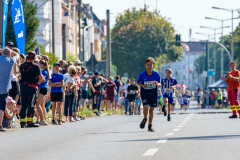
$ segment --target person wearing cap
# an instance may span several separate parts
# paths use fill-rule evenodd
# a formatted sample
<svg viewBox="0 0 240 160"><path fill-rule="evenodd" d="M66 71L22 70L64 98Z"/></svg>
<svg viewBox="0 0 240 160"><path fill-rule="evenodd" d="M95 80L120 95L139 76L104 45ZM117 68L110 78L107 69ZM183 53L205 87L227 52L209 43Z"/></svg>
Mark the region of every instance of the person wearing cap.
<svg viewBox="0 0 240 160"><path fill-rule="evenodd" d="M64 82L64 76L61 72L60 74L60 63L55 63L54 66L54 70L55 72L51 74L51 79L49 79L49 85L51 88L51 92L52 110L52 124L57 125L57 124L61 125L62 123L62 119L63 109L62 111L61 107L63 100L63 96L64 88L63 90ZM58 124L55 120L55 112L56 108L58 112Z"/></svg>
<svg viewBox="0 0 240 160"><path fill-rule="evenodd" d="M21 78L20 83L21 93L22 107L20 113L20 119L19 119L21 126L21 128L32 127L39 127L39 125L35 123L34 122L34 117L36 106L37 99L38 95L37 90L38 92L38 83L43 80L41 73L40 67L36 64L34 62L37 57L36 53L33 51L29 51L27 58L26 56L27 61L22 64L21 64L20 68Z"/></svg>
<svg viewBox="0 0 240 160"><path fill-rule="evenodd" d="M81 67L81 63L82 64L80 60L76 60L74 63L75 66L77 67L77 66Z"/></svg>
<svg viewBox="0 0 240 160"><path fill-rule="evenodd" d="M2 56L0 56L0 67L2 71L0 73L0 131L5 131L7 130L3 128L2 123L4 112L6 109L6 99L8 95L8 93L11 88L11 77L13 68L17 63L18 59L18 55L16 52L12 51L8 48L3 49L5 50L1 50L2 54Z"/></svg>
<svg viewBox="0 0 240 160"><path fill-rule="evenodd" d="M219 87L217 95L217 100L219 109L222 108L222 100L223 98L221 89Z"/></svg>
<svg viewBox="0 0 240 160"><path fill-rule="evenodd" d="M7 42L6 47L12 50L14 46L14 43L12 42Z"/></svg>
<svg viewBox="0 0 240 160"><path fill-rule="evenodd" d="M232 106L233 115L228 118L237 118L237 114L238 112L240 116L240 107L238 99L239 95L240 84L239 79L240 81L240 71L236 69L237 64L235 63L237 62L233 61L230 64L231 73L230 71L228 74L227 78L226 80L223 76L221 79L225 81L228 85L228 98L230 102L231 108Z"/></svg>
<svg viewBox="0 0 240 160"><path fill-rule="evenodd" d="M100 107L101 86L102 81L99 78L100 73L99 72L95 72L94 75L94 77L92 79L92 84L95 90L95 92L91 94L93 94L93 112L98 116L100 116L99 112L99 108L97 107Z"/></svg>

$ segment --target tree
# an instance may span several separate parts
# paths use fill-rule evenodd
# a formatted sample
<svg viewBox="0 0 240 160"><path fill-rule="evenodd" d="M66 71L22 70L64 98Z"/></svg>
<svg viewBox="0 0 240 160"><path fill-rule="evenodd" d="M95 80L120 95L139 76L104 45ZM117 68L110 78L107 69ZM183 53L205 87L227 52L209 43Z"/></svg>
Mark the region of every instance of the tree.
<svg viewBox="0 0 240 160"><path fill-rule="evenodd" d="M173 62L181 58L183 52L182 47L175 46L175 31L171 23L166 20L166 18L162 17L159 13L151 12L147 10L137 10L134 8L126 10L123 14L121 14L117 17L115 26L112 30L112 58L113 64L117 66L118 70L118 74L123 75L126 71L130 77L135 77L136 79L140 72L144 70L144 62L147 57L152 57L158 60L156 64L157 64L157 68L160 68L164 62Z"/></svg>
<svg viewBox="0 0 240 160"><path fill-rule="evenodd" d="M39 26L39 20L36 16L37 10L37 5L34 1L30 2L29 0L23 0L25 15L26 34L26 53L35 49L33 48L37 45L37 41L35 37L37 30ZM8 20L7 25L6 37L6 41L12 41L17 47L17 44L14 29L11 14L11 3L9 2Z"/></svg>

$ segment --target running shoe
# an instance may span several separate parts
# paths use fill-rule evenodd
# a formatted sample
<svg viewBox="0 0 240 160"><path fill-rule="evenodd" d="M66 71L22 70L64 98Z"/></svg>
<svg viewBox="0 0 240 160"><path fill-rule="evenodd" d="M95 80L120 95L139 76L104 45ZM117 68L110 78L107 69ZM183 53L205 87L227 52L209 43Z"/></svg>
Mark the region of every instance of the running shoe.
<svg viewBox="0 0 240 160"><path fill-rule="evenodd" d="M0 126L0 132L6 132L8 130L4 128L3 127L3 126Z"/></svg>
<svg viewBox="0 0 240 160"><path fill-rule="evenodd" d="M237 115L233 115L228 117L231 119L236 118L238 118Z"/></svg>
<svg viewBox="0 0 240 160"><path fill-rule="evenodd" d="M151 127L153 126L149 124L148 127L148 131L151 132L155 132L155 130Z"/></svg>
<svg viewBox="0 0 240 160"><path fill-rule="evenodd" d="M46 121L42 120L40 121L36 124L43 125L48 125L48 123Z"/></svg>
<svg viewBox="0 0 240 160"><path fill-rule="evenodd" d="M168 115L167 120L170 121L171 121L171 119L170 115Z"/></svg>
<svg viewBox="0 0 240 160"><path fill-rule="evenodd" d="M59 120L58 123L60 125L62 125L62 120Z"/></svg>
<svg viewBox="0 0 240 160"><path fill-rule="evenodd" d="M98 112L94 113L98 116L100 116L100 114Z"/></svg>
<svg viewBox="0 0 240 160"><path fill-rule="evenodd" d="M54 120L52 120L52 124L54 125L58 125L58 123Z"/></svg>
<svg viewBox="0 0 240 160"><path fill-rule="evenodd" d="M80 120L85 120L85 118L81 116L79 116Z"/></svg>
<svg viewBox="0 0 240 160"><path fill-rule="evenodd" d="M145 128L145 125L147 121L147 118L143 118L142 122L140 124L140 128L143 129Z"/></svg>
<svg viewBox="0 0 240 160"><path fill-rule="evenodd" d="M76 121L80 121L80 119L76 117L73 119Z"/></svg>
<svg viewBox="0 0 240 160"><path fill-rule="evenodd" d="M166 106L165 105L162 107L162 111L164 114L164 116L167 116Z"/></svg>

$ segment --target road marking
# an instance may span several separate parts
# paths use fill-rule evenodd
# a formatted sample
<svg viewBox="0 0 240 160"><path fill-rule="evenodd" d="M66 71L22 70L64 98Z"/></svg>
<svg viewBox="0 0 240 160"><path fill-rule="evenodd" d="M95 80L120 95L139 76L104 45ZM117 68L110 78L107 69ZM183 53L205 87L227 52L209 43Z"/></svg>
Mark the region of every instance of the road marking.
<svg viewBox="0 0 240 160"><path fill-rule="evenodd" d="M186 124L184 123L179 124L183 126Z"/></svg>
<svg viewBox="0 0 240 160"><path fill-rule="evenodd" d="M158 144L162 144L167 142L168 139L161 139L157 141Z"/></svg>
<svg viewBox="0 0 240 160"><path fill-rule="evenodd" d="M188 121L188 120L184 120L183 123L189 122Z"/></svg>
<svg viewBox="0 0 240 160"><path fill-rule="evenodd" d="M144 156L152 156L160 149L156 148L151 148L147 150L143 155Z"/></svg>
<svg viewBox="0 0 240 160"><path fill-rule="evenodd" d="M181 128L184 126L180 125L176 127Z"/></svg>
<svg viewBox="0 0 240 160"><path fill-rule="evenodd" d="M165 134L165 136L171 136L175 134L173 133L169 133Z"/></svg>
<svg viewBox="0 0 240 160"><path fill-rule="evenodd" d="M180 130L178 127L177 129L173 129L172 131L176 132Z"/></svg>

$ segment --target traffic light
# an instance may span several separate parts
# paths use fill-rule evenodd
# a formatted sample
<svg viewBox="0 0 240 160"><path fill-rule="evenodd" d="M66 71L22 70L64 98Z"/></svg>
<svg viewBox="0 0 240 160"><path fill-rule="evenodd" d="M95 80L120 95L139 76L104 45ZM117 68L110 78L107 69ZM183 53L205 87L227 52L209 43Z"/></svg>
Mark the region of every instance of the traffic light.
<svg viewBox="0 0 240 160"><path fill-rule="evenodd" d="M181 36L182 35L178 34L176 36L176 42L175 40L176 46L181 46Z"/></svg>
<svg viewBox="0 0 240 160"><path fill-rule="evenodd" d="M81 23L83 24L81 24L83 29L85 27L87 26L87 18L82 18L81 21L82 19Z"/></svg>

